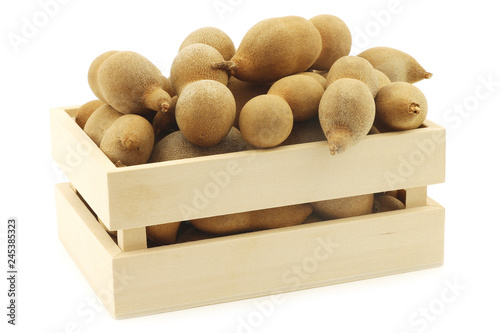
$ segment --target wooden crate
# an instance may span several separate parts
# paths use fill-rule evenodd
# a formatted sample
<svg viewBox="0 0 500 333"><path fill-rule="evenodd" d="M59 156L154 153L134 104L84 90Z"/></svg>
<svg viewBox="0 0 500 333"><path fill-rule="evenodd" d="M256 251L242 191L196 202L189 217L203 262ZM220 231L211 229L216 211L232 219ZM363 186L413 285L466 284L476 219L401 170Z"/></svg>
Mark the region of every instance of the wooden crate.
<svg viewBox="0 0 500 333"><path fill-rule="evenodd" d="M60 239L107 308L117 319L349 281L438 266L442 264L444 240L444 208L427 197L427 185L444 182L445 130L428 120L418 129L402 132L370 135L341 155L330 156L326 141L274 148L126 167L116 168L73 120L77 107L51 109L52 154L55 160L72 183L56 185L57 213ZM406 209L355 217L152 248L147 248L145 227L150 225L280 206L386 191L406 188ZM109 230L117 231L117 243L97 221L95 214ZM296 267L305 270L305 274L295 275Z"/></svg>

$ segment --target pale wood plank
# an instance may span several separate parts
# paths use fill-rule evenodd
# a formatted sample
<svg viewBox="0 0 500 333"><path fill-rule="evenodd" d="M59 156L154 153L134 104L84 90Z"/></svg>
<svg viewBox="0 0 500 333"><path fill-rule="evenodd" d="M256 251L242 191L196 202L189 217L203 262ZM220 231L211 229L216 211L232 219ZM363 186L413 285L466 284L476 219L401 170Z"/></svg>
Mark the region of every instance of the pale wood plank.
<svg viewBox="0 0 500 333"><path fill-rule="evenodd" d="M107 234L109 234L116 239L117 237L117 231L110 231L102 221L100 218L97 218L102 227L109 233Z"/></svg>
<svg viewBox="0 0 500 333"><path fill-rule="evenodd" d="M51 109L51 127L53 157L109 230L118 230L118 247L67 183L56 186L57 213L60 239L94 289L114 316L120 318L161 312L226 301L338 283L442 265L444 237L444 208L430 199L425 202L426 186L444 181L444 129L428 120L421 129L403 132L371 135L342 155L329 157L325 141L292 146L130 167L117 169L72 120L78 107ZM328 221L293 227L147 249L145 226L187 219L181 205L190 205L197 210L190 218L217 215L382 191L407 188L407 209L334 221ZM196 193L211 187L217 195L210 195L207 205L200 195L200 207L195 206ZM306 277L289 276L295 266L301 268ZM223 172L230 176L226 183ZM331 242L330 248L321 243ZM389 180L387 174L397 176Z"/></svg>
<svg viewBox="0 0 500 333"><path fill-rule="evenodd" d="M405 192L406 192L406 208L410 208L424 206L427 204L427 186L423 186L419 187L407 188Z"/></svg>
<svg viewBox="0 0 500 333"><path fill-rule="evenodd" d="M339 156L330 156L325 142L316 142L264 150L242 152L122 168L109 171L110 229L130 228L218 215L329 199L398 189L424 186L444 182L444 141L431 138L444 136L444 129L430 125L426 128L402 132L371 135Z"/></svg>
<svg viewBox="0 0 500 333"><path fill-rule="evenodd" d="M116 168L113 164L91 140L75 122L70 115L75 113L75 108L70 108L68 114L64 108L52 108L50 112L51 136L51 146L53 159L78 191L95 212L104 222L109 221L108 187L107 175L108 171Z"/></svg>
<svg viewBox="0 0 500 333"><path fill-rule="evenodd" d="M118 246L124 251L132 251L142 249L147 249L146 227L139 227L139 228L120 230L117 231L117 236Z"/></svg>
<svg viewBox="0 0 500 333"><path fill-rule="evenodd" d="M55 185L56 207L59 239L78 267L101 300L111 313L114 313L115 309L114 297L115 289L113 278L112 258L121 252L117 245L100 225L92 214L72 189L68 182Z"/></svg>
<svg viewBox="0 0 500 333"><path fill-rule="evenodd" d="M78 108L74 107L65 109L59 108L51 110L52 142L54 159L109 230L129 229L190 219L287 205L404 188L418 187L444 182L444 168L445 130L427 119L423 128L407 131L371 135L341 155L330 156L325 142L316 142L264 150L251 151L121 168L116 168L71 118ZM68 167L68 163L82 146L91 151L77 163Z"/></svg>
<svg viewBox="0 0 500 333"><path fill-rule="evenodd" d="M126 270L129 278L125 291L116 295L116 318L122 318L168 311L221 302L271 294L380 276L439 266L443 261L444 245L444 209L434 202L434 205L331 221L225 237L131 252L123 252L115 257L113 264L115 270Z"/></svg>
<svg viewBox="0 0 500 333"><path fill-rule="evenodd" d="M75 118L79 109L81 106L82 105L78 105L74 106L70 106L57 108L54 109L63 109L70 117Z"/></svg>
<svg viewBox="0 0 500 333"><path fill-rule="evenodd" d="M442 264L443 258L444 223L444 208L429 198L427 206L370 215L226 237L128 252L122 252L98 223L95 218L68 184L57 184L56 191L59 231L61 240L77 264L113 315L118 318L150 314L239 299L344 282L438 266ZM303 279L292 273L294 267L302 268Z"/></svg>

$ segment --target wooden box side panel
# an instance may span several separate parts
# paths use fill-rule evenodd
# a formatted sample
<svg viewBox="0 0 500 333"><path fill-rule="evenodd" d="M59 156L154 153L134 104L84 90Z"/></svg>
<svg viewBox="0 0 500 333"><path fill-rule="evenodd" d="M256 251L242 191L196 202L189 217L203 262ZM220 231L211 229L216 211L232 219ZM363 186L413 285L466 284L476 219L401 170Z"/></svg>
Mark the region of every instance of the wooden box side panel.
<svg viewBox="0 0 500 333"><path fill-rule="evenodd" d="M103 221L109 220L109 208L107 172L116 168L111 162L83 131L70 116L75 113L75 109L54 108L50 110L51 138L51 147L53 159L82 196Z"/></svg>
<svg viewBox="0 0 500 333"><path fill-rule="evenodd" d="M109 174L110 230L135 228L143 226L239 212L385 191L402 188L420 187L444 181L445 130L429 122L429 127L408 131L371 135L340 155L330 156L326 142L316 142L276 148L269 150L258 150L130 167L116 169Z"/></svg>
<svg viewBox="0 0 500 333"><path fill-rule="evenodd" d="M112 270L112 258L118 254L120 250L73 190L68 183L64 183L55 185L56 207L59 239L101 300L112 314L115 312L114 295L116 291L115 274L117 273Z"/></svg>
<svg viewBox="0 0 500 333"><path fill-rule="evenodd" d="M341 221L329 221L299 226L226 237L119 254L112 264L116 272L127 270L128 284L123 292L116 296L116 317L121 318L150 314L215 303L283 292L439 266L443 263L444 233L444 208L432 202L428 206L345 219Z"/></svg>

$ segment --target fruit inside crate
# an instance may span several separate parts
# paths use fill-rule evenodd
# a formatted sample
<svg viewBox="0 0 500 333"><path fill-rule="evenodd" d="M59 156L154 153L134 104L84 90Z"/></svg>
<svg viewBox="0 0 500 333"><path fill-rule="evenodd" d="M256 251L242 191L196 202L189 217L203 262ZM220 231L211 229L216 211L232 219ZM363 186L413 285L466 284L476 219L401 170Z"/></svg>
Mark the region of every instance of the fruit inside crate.
<svg viewBox="0 0 500 333"><path fill-rule="evenodd" d="M278 229L267 230L139 250L123 251L97 221L95 217L69 184L57 184L56 189L58 232L62 243L114 318L125 318L271 294L280 294L284 292L406 272L439 266L443 263L444 237L444 209L429 198L423 206L336 220L313 223ZM304 275L292 274L300 269Z"/></svg>
<svg viewBox="0 0 500 333"><path fill-rule="evenodd" d="M271 18L257 23L246 34L237 49L228 35L216 28L199 28L185 39L166 76L147 58L133 51L111 51L102 53L90 65L87 82L98 99L77 107L52 109L51 117L53 157L72 183L57 186L59 237L98 293L109 279L113 281L109 299L103 301L114 316L122 317L159 312L222 301L390 274L442 264L444 209L427 196L427 186L444 182L445 130L427 119L428 104L424 94L413 83L432 77L411 55L389 47L374 47L354 56L350 55L351 35L345 23L334 15L319 15L308 20L297 16ZM324 270L309 281L283 287L282 273L291 265L302 264L310 251L317 252L317 240L324 235L335 238L335 249L326 250L332 256L322 264ZM131 271L135 280L122 289L114 285L122 268ZM267 271L263 283L253 281L262 270ZM222 261L208 267L216 252ZM80 231L85 244L80 244L73 231ZM170 287L184 281L187 275L192 279L178 288ZM88 243L90 253L82 253Z"/></svg>
<svg viewBox="0 0 500 333"><path fill-rule="evenodd" d="M72 166L68 177L110 231L117 231L123 249L130 240L130 249L144 248L146 243L144 227L186 220L186 207L196 208L194 219L249 211L395 190L399 188L416 188L442 182L444 178L444 129L427 120L419 129L369 135L361 142L339 156L329 156L326 141L289 145L269 150L253 150L126 167L115 167L72 119L79 107L52 109L53 143L54 158L66 171L68 158L80 150L85 152L81 165ZM204 185L215 184L213 173L225 172L236 166L237 171L223 190L219 185L217 196L210 199L210 204L203 207L193 205L193 197L205 190ZM368 158L372 164L367 171L360 155ZM170 190L176 188L175 196ZM133 197L127 193L137 193ZM415 167L410 165L416 161Z"/></svg>
<svg viewBox="0 0 500 333"><path fill-rule="evenodd" d="M305 205L301 212L303 216L295 217L285 213L285 219L280 216L267 218L258 213L251 216L242 223L235 222L236 226L242 230L236 231L232 230L223 233L211 232L211 230L220 231L220 228L200 223L201 228L196 228L197 222L183 221L174 227L166 228L164 224L146 228L147 232L147 249L177 243L182 243L222 237L232 234L238 234L270 229L288 227L301 224L306 224L334 220L341 223L345 218L392 211L406 208L406 189L400 189L389 192L358 196L354 207L341 207L348 203L352 203L352 200L338 199L331 204L329 200L321 202L312 203L310 208ZM110 231L102 222L85 200L73 186L72 189L94 217L96 222L106 231L114 242L118 245L117 231ZM412 189L413 196L408 202L410 208L426 204L428 200L417 202L418 197L426 199L426 188L418 188L418 194ZM208 218L209 223L217 225L221 217ZM250 223L259 221L259 217L265 219L267 223L260 222L256 226ZM223 220L231 219L231 215L226 218L222 215ZM155 232L147 229L158 228ZM333 216L332 210L338 216ZM263 210L264 215L268 210ZM204 228L210 231L204 232ZM292 217L293 221L287 220ZM317 210L323 214L315 212Z"/></svg>

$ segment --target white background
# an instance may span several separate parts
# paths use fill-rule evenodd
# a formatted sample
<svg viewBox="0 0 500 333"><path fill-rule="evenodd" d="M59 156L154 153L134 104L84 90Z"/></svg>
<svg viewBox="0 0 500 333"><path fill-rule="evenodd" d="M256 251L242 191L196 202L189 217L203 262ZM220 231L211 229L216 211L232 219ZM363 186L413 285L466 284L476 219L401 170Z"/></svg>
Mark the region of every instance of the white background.
<svg viewBox="0 0 500 333"><path fill-rule="evenodd" d="M0 9L1 34L0 145L1 156L0 217L2 221L0 265L5 273L6 261L5 223L9 216L19 218L19 271L18 326L14 328L6 324L6 280L2 278L0 294L0 325L13 332L148 332L380 332L389 333L438 332L498 332L500 307L499 236L498 192L499 182L498 134L500 121L500 49L498 39L500 21L492 0L458 1L405 0L339 1L312 0L302 1L241 0L167 1L124 1L68 0L51 9L51 16L43 15L43 4L50 0L1 1ZM371 46L391 46L412 54L435 77L417 84L427 97L430 107L428 118L447 128L447 168L446 183L429 187L429 194L446 207L446 245L445 264L441 268L285 294L283 302L262 313L262 304L270 304L270 296L132 319L116 321L99 305L91 306L97 297L57 239L53 185L63 180L52 162L50 152L49 107L82 104L94 98L87 84L87 68L97 55L109 50L131 50L143 54L168 75L171 63L184 37L192 31L203 26L215 26L227 31L237 46L246 31L256 22L269 17L295 14L308 18L323 13L330 13L342 18L351 29L354 39L352 55ZM36 22L40 27L35 31L22 31L27 22ZM26 39L16 47L10 40L15 35ZM226 11L218 12L213 6L218 3L226 4ZM420 313L430 308L430 316L424 320ZM461 285L454 293L448 289L450 284ZM441 300L443 294L452 299L445 303ZM243 323L253 324L243 329Z"/></svg>

